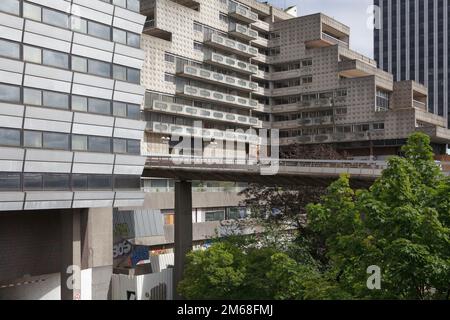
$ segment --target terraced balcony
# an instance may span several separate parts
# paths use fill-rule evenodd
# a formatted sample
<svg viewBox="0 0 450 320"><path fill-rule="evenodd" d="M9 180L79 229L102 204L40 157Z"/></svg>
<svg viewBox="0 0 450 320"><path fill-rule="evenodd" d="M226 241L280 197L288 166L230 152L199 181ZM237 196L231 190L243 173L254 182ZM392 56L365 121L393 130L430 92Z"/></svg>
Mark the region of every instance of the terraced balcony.
<svg viewBox="0 0 450 320"><path fill-rule="evenodd" d="M152 111L153 110L162 113L173 114L196 118L200 119L211 120L222 122L235 123L242 125L250 126L256 128L262 128L262 122L258 118L212 110L200 108L184 105L160 101L155 100L150 107Z"/></svg>
<svg viewBox="0 0 450 320"><path fill-rule="evenodd" d="M256 144L260 142L260 138L256 135L231 131L226 131L215 129L207 129L195 127L172 124L167 123L155 122L149 122L147 129L148 130L154 133L166 134L173 135L193 137L200 138L230 141L236 141L246 143L251 143Z"/></svg>
<svg viewBox="0 0 450 320"><path fill-rule="evenodd" d="M229 10L228 15L240 21L242 21L248 24L258 21L258 15L247 8L239 4L235 3L230 3L229 6Z"/></svg>
<svg viewBox="0 0 450 320"><path fill-rule="evenodd" d="M205 44L211 47L216 48L233 53L237 55L243 56L249 58L258 56L258 49L256 48L228 38L213 33L207 36L205 40Z"/></svg>
<svg viewBox="0 0 450 320"><path fill-rule="evenodd" d="M199 99L200 100L209 101L226 105L230 105L238 107L253 109L257 108L259 104L257 100L250 99L233 95L223 93L215 91L209 90L187 85L179 84L181 85L177 85L176 91L178 95Z"/></svg>
<svg viewBox="0 0 450 320"><path fill-rule="evenodd" d="M315 126L319 126L332 125L333 123L333 117L331 116L323 116L325 117L309 118L303 118L294 120L273 122L271 127L280 129L285 128L295 128L302 127Z"/></svg>
<svg viewBox="0 0 450 320"><path fill-rule="evenodd" d="M270 24L266 22L259 20L255 22L252 25L253 28L259 31L263 31L268 32L270 31Z"/></svg>
<svg viewBox="0 0 450 320"><path fill-rule="evenodd" d="M194 79L202 80L209 83L218 84L231 88L241 90L246 92L250 92L258 89L258 83L230 76L219 73L214 72L200 68L187 65L177 67L177 74L183 76Z"/></svg>
<svg viewBox="0 0 450 320"><path fill-rule="evenodd" d="M204 61L207 63L228 69L245 74L256 74L258 71L258 67L249 63L236 59L213 52L206 52L204 56Z"/></svg>
<svg viewBox="0 0 450 320"><path fill-rule="evenodd" d="M238 38L248 41L254 40L258 38L258 32L248 27L241 24L231 22L229 25L229 33L235 37Z"/></svg>

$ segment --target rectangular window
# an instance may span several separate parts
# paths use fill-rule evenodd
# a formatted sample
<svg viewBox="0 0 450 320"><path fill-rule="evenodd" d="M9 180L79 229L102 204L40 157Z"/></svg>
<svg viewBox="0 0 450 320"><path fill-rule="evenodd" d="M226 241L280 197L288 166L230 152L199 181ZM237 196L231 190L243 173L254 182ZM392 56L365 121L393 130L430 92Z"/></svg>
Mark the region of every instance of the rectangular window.
<svg viewBox="0 0 450 320"><path fill-rule="evenodd" d="M58 93L54 92L44 91L43 94L43 106L62 109L69 109L69 96L66 94Z"/></svg>
<svg viewBox="0 0 450 320"><path fill-rule="evenodd" d="M118 29L114 29L113 32L113 41L116 42L124 44L128 43L127 42L127 35L125 31Z"/></svg>
<svg viewBox="0 0 450 320"><path fill-rule="evenodd" d="M35 105L41 106L42 104L42 91L34 89L24 88L23 93L24 104Z"/></svg>
<svg viewBox="0 0 450 320"><path fill-rule="evenodd" d="M23 51L24 60L27 61L36 63L41 64L42 62L42 50L38 48L28 46L24 46Z"/></svg>
<svg viewBox="0 0 450 320"><path fill-rule="evenodd" d="M87 151L88 149L88 147L87 136L73 135L72 138L72 150L77 151Z"/></svg>
<svg viewBox="0 0 450 320"><path fill-rule="evenodd" d="M123 66L115 65L113 67L113 78L118 80L127 81L127 68Z"/></svg>
<svg viewBox="0 0 450 320"><path fill-rule="evenodd" d="M47 50L43 50L43 64L60 68L68 69L69 67L69 58L68 54L63 53L54 51Z"/></svg>
<svg viewBox="0 0 450 320"><path fill-rule="evenodd" d="M65 134L57 133L44 132L43 135L43 148L62 150L69 150L69 135Z"/></svg>
<svg viewBox="0 0 450 320"><path fill-rule="evenodd" d="M133 119L139 120L141 118L141 114L140 107L139 105L128 104L128 110L127 117Z"/></svg>
<svg viewBox="0 0 450 320"><path fill-rule="evenodd" d="M111 40L111 31L110 27L105 25L90 21L88 21L88 34L107 40Z"/></svg>
<svg viewBox="0 0 450 320"><path fill-rule="evenodd" d="M101 137L90 136L88 137L89 145L89 151L93 152L110 153L111 153L111 143L109 138Z"/></svg>
<svg viewBox="0 0 450 320"><path fill-rule="evenodd" d="M137 48L140 48L140 35L128 32L127 35L127 45Z"/></svg>
<svg viewBox="0 0 450 320"><path fill-rule="evenodd" d="M107 115L111 114L111 106L110 101L106 100L105 100L90 98L88 103L89 107L89 112L91 112L101 114L107 114Z"/></svg>
<svg viewBox="0 0 450 320"><path fill-rule="evenodd" d="M43 8L42 15L42 21L51 25L52 25L63 28L68 28L69 26L69 16L63 13L45 8Z"/></svg>
<svg viewBox="0 0 450 320"><path fill-rule="evenodd" d="M14 129L12 129L0 128L0 145L7 146L20 146L21 144L21 134L20 130Z"/></svg>
<svg viewBox="0 0 450 320"><path fill-rule="evenodd" d="M140 184L140 177L138 176L115 176L114 181L114 189L140 189L141 185Z"/></svg>
<svg viewBox="0 0 450 320"><path fill-rule="evenodd" d="M0 42L0 56L17 59L20 59L20 45L17 43L9 41L6 41L1 39Z"/></svg>
<svg viewBox="0 0 450 320"><path fill-rule="evenodd" d="M41 132L29 131L24 131L24 147L31 148L42 148L42 134Z"/></svg>
<svg viewBox="0 0 450 320"><path fill-rule="evenodd" d="M127 141L124 139L114 139L114 153L127 153Z"/></svg>
<svg viewBox="0 0 450 320"><path fill-rule="evenodd" d="M127 78L128 82L130 82L136 84L140 84L140 71L136 69L128 68L127 71Z"/></svg>
<svg viewBox="0 0 450 320"><path fill-rule="evenodd" d="M21 99L20 94L20 88L16 86L7 85L3 84L0 84L0 101L13 102L20 102Z"/></svg>
<svg viewBox="0 0 450 320"><path fill-rule="evenodd" d="M76 175L72 175L72 188L75 190L88 190L88 176L86 175L74 174Z"/></svg>
<svg viewBox="0 0 450 320"><path fill-rule="evenodd" d="M42 174L26 173L24 175L24 179L23 186L25 191L33 191L42 190L43 186L43 179Z"/></svg>
<svg viewBox="0 0 450 320"><path fill-rule="evenodd" d="M100 61L94 60L89 60L88 63L88 72L91 74L97 75L110 78L111 76L111 65L108 63Z"/></svg>
<svg viewBox="0 0 450 320"><path fill-rule="evenodd" d="M80 111L87 112L88 108L88 100L86 97L76 96L72 96L72 110L76 111Z"/></svg>
<svg viewBox="0 0 450 320"><path fill-rule="evenodd" d="M75 71L87 73L88 71L87 64L88 66L88 60L85 58L73 56L72 59L72 70Z"/></svg>
<svg viewBox="0 0 450 320"><path fill-rule="evenodd" d="M1 172L0 175L0 191L20 191L21 189L21 175L18 173L9 173ZM1 4L0 7L1 9Z"/></svg>
<svg viewBox="0 0 450 320"><path fill-rule="evenodd" d="M113 112L114 116L123 117L127 117L127 106L125 103L115 102L113 104Z"/></svg>
<svg viewBox="0 0 450 320"><path fill-rule="evenodd" d="M128 140L127 144L128 146L127 151L129 154L140 155L140 149L141 145L139 140Z"/></svg>
<svg viewBox="0 0 450 320"><path fill-rule="evenodd" d="M91 190L99 190L112 189L112 178L111 176L97 175L91 175L89 176L88 177L88 189Z"/></svg>
<svg viewBox="0 0 450 320"><path fill-rule="evenodd" d="M42 7L28 3L24 2L23 5L23 17L26 18L38 21L42 21Z"/></svg>
<svg viewBox="0 0 450 320"><path fill-rule="evenodd" d="M9 13L17 15L21 14L20 13L20 2L17 0L1 0L0 3L0 11Z"/></svg>
<svg viewBox="0 0 450 320"><path fill-rule="evenodd" d="M69 190L70 188L70 180L69 175L65 174L46 174L44 175L43 176L43 189L46 190Z"/></svg>

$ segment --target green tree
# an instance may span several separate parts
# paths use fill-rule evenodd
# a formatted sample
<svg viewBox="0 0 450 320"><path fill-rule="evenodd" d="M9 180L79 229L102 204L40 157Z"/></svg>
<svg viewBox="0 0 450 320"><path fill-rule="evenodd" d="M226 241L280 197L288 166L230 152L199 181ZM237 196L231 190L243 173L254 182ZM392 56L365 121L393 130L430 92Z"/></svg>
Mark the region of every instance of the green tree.
<svg viewBox="0 0 450 320"><path fill-rule="evenodd" d="M328 194L324 196L320 204L308 206L309 226L326 238L327 255L330 260L330 267L342 289L359 298L437 299L448 299L450 292L450 267L449 180L443 177L433 159L429 137L419 132L411 136L403 149L405 158L393 157L388 162L388 167L370 189L354 193L349 186L349 176L343 176L329 188ZM382 271L382 291L369 291L365 285L366 268L372 265L378 265Z"/></svg>

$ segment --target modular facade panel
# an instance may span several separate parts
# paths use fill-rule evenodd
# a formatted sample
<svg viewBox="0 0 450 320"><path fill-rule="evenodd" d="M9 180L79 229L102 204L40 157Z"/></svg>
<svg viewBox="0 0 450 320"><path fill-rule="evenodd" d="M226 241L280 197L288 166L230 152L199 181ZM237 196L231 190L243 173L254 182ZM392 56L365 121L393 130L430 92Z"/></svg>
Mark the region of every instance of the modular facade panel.
<svg viewBox="0 0 450 320"><path fill-rule="evenodd" d="M1 0L6 5L0 6L0 211L13 210L22 210L106 207L126 205L141 206L144 198L140 186L140 178L146 159L141 156L141 145L146 123L141 120L141 110L145 89L140 83L140 73L145 55L139 42L146 17L128 7L120 7L127 2L91 0ZM16 6L21 9L10 10Z"/></svg>

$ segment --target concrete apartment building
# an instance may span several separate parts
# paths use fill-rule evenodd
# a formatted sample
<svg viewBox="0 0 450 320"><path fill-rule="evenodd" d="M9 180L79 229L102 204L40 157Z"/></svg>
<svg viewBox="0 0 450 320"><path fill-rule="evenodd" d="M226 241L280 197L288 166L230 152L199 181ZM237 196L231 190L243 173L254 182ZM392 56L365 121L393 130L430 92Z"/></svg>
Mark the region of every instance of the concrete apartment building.
<svg viewBox="0 0 450 320"><path fill-rule="evenodd" d="M426 86L429 92L428 103L428 110L433 113L446 118L450 128L449 110L448 106L450 89L449 77L448 54L450 47L449 23L450 3L446 0L426 0L422 1L410 0L375 0L373 4L379 8L377 16L378 21L374 36L375 58L378 62L379 67L393 74L395 80L414 80Z"/></svg>
<svg viewBox="0 0 450 320"><path fill-rule="evenodd" d="M145 199L140 187L140 179L146 158L141 156L141 142L146 124L141 119L141 106L146 89L140 85L140 72L145 57L140 42L145 17L139 14L139 0L1 0L0 8L0 298L97 299L107 299L112 272L112 217L113 207L141 207ZM77 276L73 288L67 288L72 265L82 265L81 278Z"/></svg>

